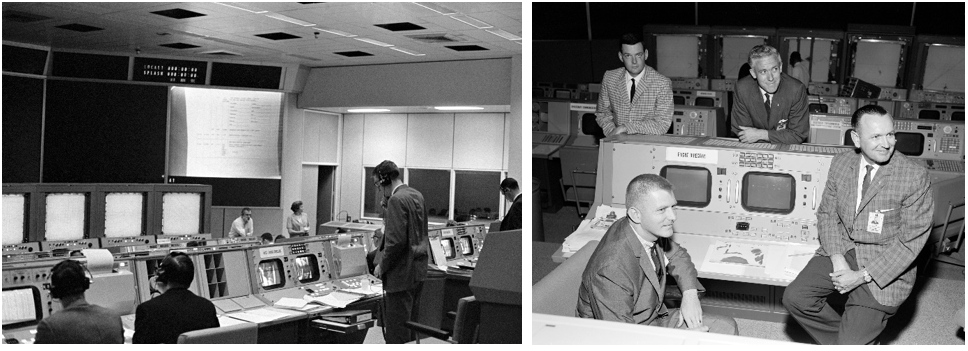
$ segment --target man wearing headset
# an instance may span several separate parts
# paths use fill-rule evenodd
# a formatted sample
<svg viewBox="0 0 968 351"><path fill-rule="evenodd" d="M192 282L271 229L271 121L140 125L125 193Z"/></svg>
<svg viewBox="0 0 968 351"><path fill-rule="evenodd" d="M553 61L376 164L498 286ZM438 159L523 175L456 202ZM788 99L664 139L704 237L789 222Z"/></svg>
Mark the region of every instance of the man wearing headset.
<svg viewBox="0 0 968 351"><path fill-rule="evenodd" d="M161 295L138 305L136 310L135 323L135 333L133 337L133 343L138 344L161 343L176 343L179 335L185 332L209 328L220 327L214 304L206 299L198 296L188 290L194 277L194 264L187 254L180 252L172 252L163 259L156 272L156 284Z"/></svg>
<svg viewBox="0 0 968 351"><path fill-rule="evenodd" d="M386 343L404 343L413 340L413 335L405 328L404 323L416 319L420 292L427 274L429 241L428 234L427 209L424 204L424 197L420 192L403 183L399 170L392 161L387 160L380 163L373 171L372 180L383 194L385 232L379 246L383 260L375 267L374 275L382 280L385 292L384 300L385 304L384 322Z"/></svg>
<svg viewBox="0 0 968 351"><path fill-rule="evenodd" d="M53 298L59 300L63 308L59 311L41 321L38 326L35 343L40 344L107 344L112 343L119 344L124 342L124 333L120 317L110 310L100 306L89 304L85 298L85 292L89 287L91 283L88 277L85 273L86 269L76 260L64 260L53 267L51 271L50 293Z"/></svg>
<svg viewBox="0 0 968 351"><path fill-rule="evenodd" d="M516 180L512 178L506 178L501 184L501 193L505 198L508 201L512 203L507 213L501 223L500 230L502 231L513 230L522 228L522 204L521 191Z"/></svg>

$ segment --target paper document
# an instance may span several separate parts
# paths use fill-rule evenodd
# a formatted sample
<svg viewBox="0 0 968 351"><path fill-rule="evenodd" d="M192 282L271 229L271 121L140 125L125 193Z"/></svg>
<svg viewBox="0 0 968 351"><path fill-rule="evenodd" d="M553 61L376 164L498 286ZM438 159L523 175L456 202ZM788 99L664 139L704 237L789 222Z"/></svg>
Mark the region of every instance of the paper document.
<svg viewBox="0 0 968 351"><path fill-rule="evenodd" d="M282 297L279 301L275 302L274 307L280 308L295 309L301 309L305 307L308 303L307 301L301 299Z"/></svg>
<svg viewBox="0 0 968 351"><path fill-rule="evenodd" d="M772 250L772 246L766 244L754 243L746 243L718 240L709 246L704 260L701 265L700 270L705 272L735 275L749 275L753 269L764 269L766 265L765 262L769 252Z"/></svg>
<svg viewBox="0 0 968 351"><path fill-rule="evenodd" d="M355 294L345 293L339 291L335 291L324 296L318 296L314 297L306 294L303 298L310 302L315 302L338 308L344 308L349 304L363 298L363 296Z"/></svg>
<svg viewBox="0 0 968 351"><path fill-rule="evenodd" d="M377 285L373 286L348 289L342 289L341 292L348 292L362 295L368 297L373 296L377 296L382 294L382 285Z"/></svg>
<svg viewBox="0 0 968 351"><path fill-rule="evenodd" d="M243 324L247 323L247 322L224 315L218 317L220 327L225 327L234 325Z"/></svg>
<svg viewBox="0 0 968 351"><path fill-rule="evenodd" d="M816 253L817 247L815 246L792 246L787 248L786 254L784 258L784 275L789 278L795 278L805 267L809 261L813 258Z"/></svg>
<svg viewBox="0 0 968 351"><path fill-rule="evenodd" d="M287 317L290 315L284 313L263 308L257 309L232 313L227 315L228 316L237 319L254 323L263 323Z"/></svg>

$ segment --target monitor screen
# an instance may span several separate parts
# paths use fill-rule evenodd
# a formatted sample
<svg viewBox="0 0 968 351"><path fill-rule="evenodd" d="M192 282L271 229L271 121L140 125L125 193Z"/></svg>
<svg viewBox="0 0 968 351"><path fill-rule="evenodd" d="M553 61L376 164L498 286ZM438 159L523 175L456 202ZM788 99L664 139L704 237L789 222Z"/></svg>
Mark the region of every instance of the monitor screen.
<svg viewBox="0 0 968 351"><path fill-rule="evenodd" d="M441 241L441 245L443 249L445 257L448 259L452 259L456 257L455 246L452 238L442 238Z"/></svg>
<svg viewBox="0 0 968 351"><path fill-rule="evenodd" d="M34 324L42 318L42 308L40 292L37 287L31 286L21 286L23 287L5 288L2 289L2 324L5 329Z"/></svg>
<svg viewBox="0 0 968 351"><path fill-rule="evenodd" d="M28 212L28 194L2 194L2 244L7 245L18 244L24 242L26 238L26 227Z"/></svg>
<svg viewBox="0 0 968 351"><path fill-rule="evenodd" d="M711 192L712 178L711 173L708 169L699 167L679 166L665 166L660 171L660 175L668 180L673 186L675 196L679 206L694 207L706 207L711 201Z"/></svg>
<svg viewBox="0 0 968 351"><path fill-rule="evenodd" d="M51 193L46 195L45 229L45 240L50 241L78 240L83 239L86 232L88 207L88 195L85 193Z"/></svg>
<svg viewBox="0 0 968 351"><path fill-rule="evenodd" d="M707 97L697 97L695 100L695 106L715 107L715 101L713 98Z"/></svg>
<svg viewBox="0 0 968 351"><path fill-rule="evenodd" d="M162 234L197 234L201 232L201 205L204 199L202 193L180 193L171 192L162 194Z"/></svg>
<svg viewBox="0 0 968 351"><path fill-rule="evenodd" d="M474 253L474 248L472 240L470 236L461 236L460 241L462 249L462 254L466 256L467 255L473 255Z"/></svg>
<svg viewBox="0 0 968 351"><path fill-rule="evenodd" d="M294 271L294 275L295 279L302 283L315 281L319 279L319 275L318 262L316 256L309 254L296 257L294 261L295 270Z"/></svg>
<svg viewBox="0 0 968 351"><path fill-rule="evenodd" d="M749 211L758 212L788 214L793 211L795 203L795 179L792 175L776 173L756 172L749 172L743 176L742 201L743 208Z"/></svg>
<svg viewBox="0 0 968 351"><path fill-rule="evenodd" d="M918 113L918 119L935 120L940 120L941 112L938 110L920 110Z"/></svg>
<svg viewBox="0 0 968 351"><path fill-rule="evenodd" d="M680 95L673 95L674 106L675 105L685 105L685 97Z"/></svg>
<svg viewBox="0 0 968 351"><path fill-rule="evenodd" d="M954 121L965 121L964 116L965 113L962 111L958 112L952 112L951 116L951 120Z"/></svg>
<svg viewBox="0 0 968 351"><path fill-rule="evenodd" d="M116 237L125 237L138 236L144 234L144 219L145 215L144 206L146 197L144 193L127 193L115 192L105 194L105 237L111 238Z"/></svg>
<svg viewBox="0 0 968 351"><path fill-rule="evenodd" d="M845 131L843 141L843 145L850 146L854 146L854 144L853 140L851 136L851 131L852 133L853 129L847 129L849 130Z"/></svg>
<svg viewBox="0 0 968 351"><path fill-rule="evenodd" d="M808 105L808 109L810 113L827 113L828 111L828 106L824 104L818 103L812 103Z"/></svg>
<svg viewBox="0 0 968 351"><path fill-rule="evenodd" d="M909 156L918 156L922 155L925 138L924 134L918 133L896 132L895 137L896 139L895 150Z"/></svg>
<svg viewBox="0 0 968 351"><path fill-rule="evenodd" d="M263 261L258 264L258 270L260 286L265 289L271 289L283 286L285 284L283 264L281 260L277 259L272 259Z"/></svg>

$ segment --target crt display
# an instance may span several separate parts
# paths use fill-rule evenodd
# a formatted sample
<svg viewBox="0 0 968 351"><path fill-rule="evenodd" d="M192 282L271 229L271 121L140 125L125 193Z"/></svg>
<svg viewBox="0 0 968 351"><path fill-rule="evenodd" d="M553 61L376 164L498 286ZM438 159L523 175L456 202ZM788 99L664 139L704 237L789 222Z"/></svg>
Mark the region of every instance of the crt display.
<svg viewBox="0 0 968 351"><path fill-rule="evenodd" d="M808 105L808 111L811 113L827 113L828 110L828 106L824 104L814 103Z"/></svg>
<svg viewBox="0 0 968 351"><path fill-rule="evenodd" d="M953 112L951 115L951 120L954 121L965 121L964 117L965 115L963 111L961 112Z"/></svg>
<svg viewBox="0 0 968 351"><path fill-rule="evenodd" d="M474 252L474 247L470 236L461 236L460 239L462 250L462 254L465 255L472 255Z"/></svg>
<svg viewBox="0 0 968 351"><path fill-rule="evenodd" d="M296 257L294 261L295 269L294 273L295 279L302 283L304 283L318 280L319 278L318 262L315 256L310 254Z"/></svg>
<svg viewBox="0 0 968 351"><path fill-rule="evenodd" d="M707 168L680 166L665 166L660 171L660 175L668 180L673 186L675 196L679 206L696 207L706 207L711 201L711 188L712 180L711 173Z"/></svg>
<svg viewBox="0 0 968 351"><path fill-rule="evenodd" d="M937 110L920 110L918 113L918 119L940 120L941 113Z"/></svg>
<svg viewBox="0 0 968 351"><path fill-rule="evenodd" d="M685 105L685 97L677 95L673 95L674 105Z"/></svg>
<svg viewBox="0 0 968 351"><path fill-rule="evenodd" d="M258 270L260 286L265 289L270 289L283 286L285 282L283 273L284 269L281 260L277 259L273 259L260 262L258 266Z"/></svg>
<svg viewBox="0 0 968 351"><path fill-rule="evenodd" d="M793 211L795 200L795 178L788 174L769 173L759 172L751 172L744 175L743 179L742 202L744 209L755 212L759 212L789 214Z"/></svg>
<svg viewBox="0 0 968 351"><path fill-rule="evenodd" d="M715 107L715 101L713 98L705 97L697 97L695 100L695 106Z"/></svg>
<svg viewBox="0 0 968 351"><path fill-rule="evenodd" d="M9 326L17 326L31 324L40 320L42 316L42 310L39 291L36 287L28 286L23 287L9 288L4 288L2 292L2 324L5 329Z"/></svg>
<svg viewBox="0 0 968 351"><path fill-rule="evenodd" d="M456 257L455 246L452 238L442 238L441 241L441 245L443 249L445 257L448 259L452 259Z"/></svg>
<svg viewBox="0 0 968 351"><path fill-rule="evenodd" d="M914 133L898 132L894 135L896 139L895 150L909 156L920 156L923 152L925 137L922 133Z"/></svg>

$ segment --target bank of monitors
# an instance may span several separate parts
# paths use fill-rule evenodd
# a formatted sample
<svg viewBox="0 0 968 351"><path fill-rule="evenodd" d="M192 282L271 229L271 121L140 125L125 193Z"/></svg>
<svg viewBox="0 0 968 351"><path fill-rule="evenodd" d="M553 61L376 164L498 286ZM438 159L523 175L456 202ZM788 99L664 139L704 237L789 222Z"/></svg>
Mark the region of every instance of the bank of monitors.
<svg viewBox="0 0 968 351"><path fill-rule="evenodd" d="M304 286L330 280L328 249L324 244L329 244L321 240L306 241L265 246L249 249L251 266L249 271L253 292L261 293Z"/></svg>
<svg viewBox="0 0 968 351"><path fill-rule="evenodd" d="M715 137L723 137L727 136L729 127L726 123L724 109L719 107L707 107L675 105L672 121L669 134L680 135Z"/></svg>
<svg viewBox="0 0 968 351"><path fill-rule="evenodd" d="M831 114L851 115L858 108L856 99L847 97L840 97L818 96L808 95L808 113Z"/></svg>
<svg viewBox="0 0 968 351"><path fill-rule="evenodd" d="M483 225L438 228L429 230L431 257L434 264L440 265L473 264L483 248L484 238L486 231Z"/></svg>
<svg viewBox="0 0 968 351"><path fill-rule="evenodd" d="M907 120L895 119L894 123L896 144L895 150L910 157L940 160L964 161L964 145L965 141L964 126L963 122L944 121ZM851 135L850 116L810 114L810 132L808 142L815 144L853 146Z"/></svg>
<svg viewBox="0 0 968 351"><path fill-rule="evenodd" d="M964 105L945 103L917 102L900 102L896 104L894 112L895 119L943 120L941 121L956 121L965 122L964 111L966 110Z"/></svg>
<svg viewBox="0 0 968 351"><path fill-rule="evenodd" d="M689 90L681 89L679 90L673 90L673 101L675 105L697 106L708 107L720 107L726 109L728 106L727 91L695 90Z"/></svg>
<svg viewBox="0 0 968 351"><path fill-rule="evenodd" d="M840 147L827 147L806 145L744 144L732 140L708 138L669 136L636 136L621 137L602 147L606 151L601 160L599 170L603 184L596 196L596 202L612 206L626 207L625 190L631 179L641 174L657 174L663 176L672 183L678 204L677 218L673 229L678 233L721 236L802 243L815 242L817 237L816 211L822 196L830 160L837 154L851 149Z"/></svg>

